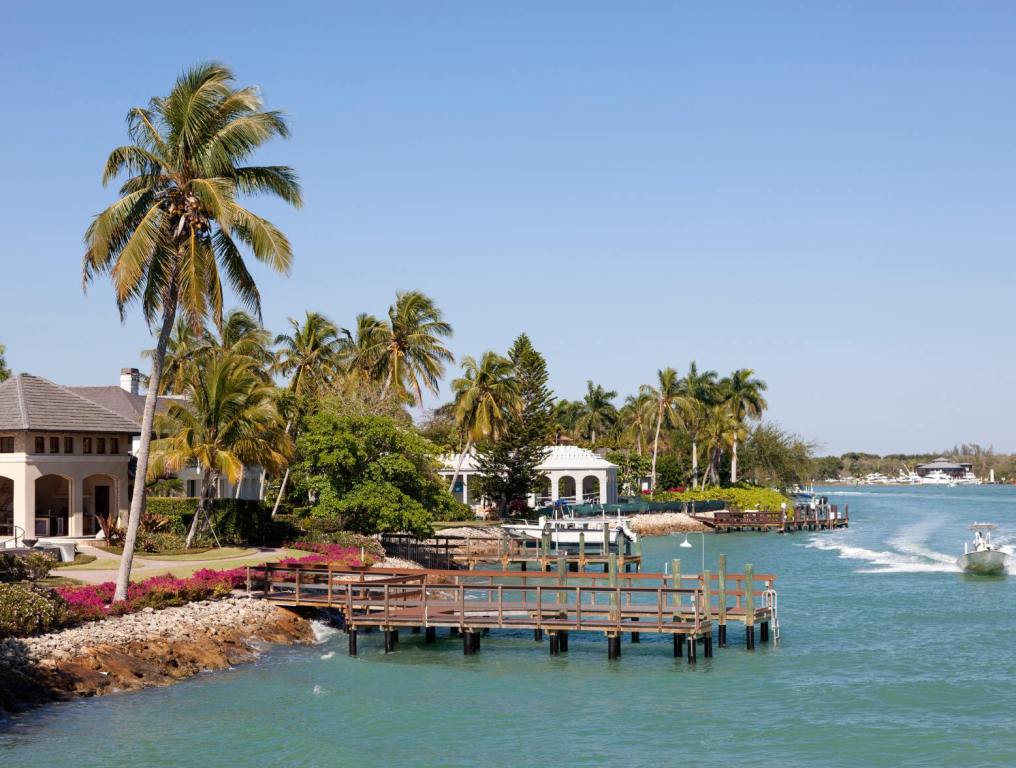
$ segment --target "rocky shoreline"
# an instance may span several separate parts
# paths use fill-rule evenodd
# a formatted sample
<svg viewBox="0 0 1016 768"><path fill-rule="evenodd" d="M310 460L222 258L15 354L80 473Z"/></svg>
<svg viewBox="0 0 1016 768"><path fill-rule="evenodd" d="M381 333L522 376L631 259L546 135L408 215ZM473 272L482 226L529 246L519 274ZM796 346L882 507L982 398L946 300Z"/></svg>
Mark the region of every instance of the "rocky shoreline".
<svg viewBox="0 0 1016 768"><path fill-rule="evenodd" d="M0 711L12 712L58 700L136 690L150 686L164 686L207 670L217 670L254 660L268 643L289 644L314 642L315 638L310 621L292 611L236 593L227 599L203 601L157 611L149 609L133 614L101 620L46 635L0 640Z"/></svg>

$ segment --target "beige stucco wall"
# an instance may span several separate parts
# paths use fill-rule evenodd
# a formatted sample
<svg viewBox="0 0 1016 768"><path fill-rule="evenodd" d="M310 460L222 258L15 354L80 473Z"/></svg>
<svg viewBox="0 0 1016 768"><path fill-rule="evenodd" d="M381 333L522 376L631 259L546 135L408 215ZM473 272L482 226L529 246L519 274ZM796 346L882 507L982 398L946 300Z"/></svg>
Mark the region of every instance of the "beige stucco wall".
<svg viewBox="0 0 1016 768"><path fill-rule="evenodd" d="M110 486L110 508L126 518L129 502L128 495L129 435L101 434L90 435L74 434L75 450L73 454L33 453L36 433L16 433L14 453L0 453L0 475L14 482L13 505L13 523L25 531L27 536L36 537L36 507L36 480L47 475L59 475L68 481L68 536L82 536L84 529L84 512L97 483ZM115 437L119 439L119 454L82 454L82 437L91 437L95 448L95 438L102 437L108 438ZM48 451L50 436L60 436L62 451L64 433L38 433L45 437Z"/></svg>

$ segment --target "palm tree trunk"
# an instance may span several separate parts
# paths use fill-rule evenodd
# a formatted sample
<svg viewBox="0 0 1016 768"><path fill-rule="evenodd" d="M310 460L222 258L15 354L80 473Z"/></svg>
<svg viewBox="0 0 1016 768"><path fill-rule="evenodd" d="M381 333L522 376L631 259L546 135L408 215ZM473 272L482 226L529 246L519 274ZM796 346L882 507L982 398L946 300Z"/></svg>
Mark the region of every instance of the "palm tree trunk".
<svg viewBox="0 0 1016 768"><path fill-rule="evenodd" d="M163 306L163 319L153 356L142 419L140 440L137 455L134 489L131 500L113 603L126 600L140 520L144 510L146 477L150 458L150 446L152 438L155 410L167 346L176 316L178 294L175 286L175 279L171 278L174 284Z"/></svg>
<svg viewBox="0 0 1016 768"><path fill-rule="evenodd" d="M204 519L207 514L207 505L210 494L211 484L210 480L211 474L209 470L202 470L201 496L185 542L185 549L189 549L192 545L197 532L200 520Z"/></svg>
<svg viewBox="0 0 1016 768"><path fill-rule="evenodd" d="M662 409L658 414L658 418L655 433L653 448L653 453L651 475L651 491L655 493L656 487L656 472L659 438L662 420Z"/></svg>
<svg viewBox="0 0 1016 768"><path fill-rule="evenodd" d="M464 449L460 455L449 486L449 493L453 492L455 484L461 471L461 468L464 462L465 457L469 451L472 443L471 438L469 438L466 443ZM467 499L464 503L468 503Z"/></svg>
<svg viewBox="0 0 1016 768"><path fill-rule="evenodd" d="M289 466L287 465L284 475L271 515L272 519L276 516L281 502L289 475ZM285 433L288 436L294 420L290 419L287 422ZM262 489L264 482L264 470L262 476Z"/></svg>
<svg viewBox="0 0 1016 768"><path fill-rule="evenodd" d="M245 468L241 465L241 469L234 493L234 499L238 500L240 497L241 488L244 477L244 472Z"/></svg>
<svg viewBox="0 0 1016 768"><path fill-rule="evenodd" d="M697 440L693 437L691 441L692 455L692 485L693 489L698 488L698 468L697 445Z"/></svg>
<svg viewBox="0 0 1016 768"><path fill-rule="evenodd" d="M738 449L738 439L736 435L733 438L730 476L731 484L733 485L737 483L737 471Z"/></svg>

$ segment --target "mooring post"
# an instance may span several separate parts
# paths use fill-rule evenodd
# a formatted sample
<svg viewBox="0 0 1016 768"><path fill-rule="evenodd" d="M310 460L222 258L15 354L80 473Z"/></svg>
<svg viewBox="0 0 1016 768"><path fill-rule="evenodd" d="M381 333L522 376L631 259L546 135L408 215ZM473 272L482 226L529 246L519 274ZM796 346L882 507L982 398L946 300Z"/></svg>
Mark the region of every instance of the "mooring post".
<svg viewBox="0 0 1016 768"><path fill-rule="evenodd" d="M620 630L621 614L618 585L617 556L615 553L609 553L607 564L608 570L608 583L611 590L610 596L611 614L611 620L617 622Z"/></svg>
<svg viewBox="0 0 1016 768"><path fill-rule="evenodd" d="M470 655L473 653L471 633L467 631L462 633L463 645L463 651L464 655Z"/></svg>
<svg viewBox="0 0 1016 768"><path fill-rule="evenodd" d="M637 631L631 631L631 643L635 644L640 643L640 633ZM631 621L635 622L639 622L639 617L632 617Z"/></svg>
<svg viewBox="0 0 1016 768"><path fill-rule="evenodd" d="M551 656L555 656L559 655L559 637L557 632L553 631L549 633L549 653Z"/></svg>
<svg viewBox="0 0 1016 768"><path fill-rule="evenodd" d="M562 653L566 653L568 650L568 643L569 635L568 631L559 631L558 634L559 651Z"/></svg>
<svg viewBox="0 0 1016 768"><path fill-rule="evenodd" d="M695 638L693 635L687 635L687 664L695 664L697 660L697 646Z"/></svg>
<svg viewBox="0 0 1016 768"><path fill-rule="evenodd" d="M584 531L580 531L579 536L579 560L578 564L580 568L584 570L586 553L585 548L585 535Z"/></svg>
<svg viewBox="0 0 1016 768"><path fill-rule="evenodd" d="M744 603L745 609L746 641L746 646L748 650L753 650L755 646L755 633L754 622L755 618L754 599L754 585L753 564L746 564L744 576L744 585L743 590L745 599Z"/></svg>
<svg viewBox="0 0 1016 768"><path fill-rule="evenodd" d="M603 540L603 544L602 555L607 556L610 552L610 529L605 519L602 526Z"/></svg>
<svg viewBox="0 0 1016 768"><path fill-rule="evenodd" d="M682 635L676 633L672 635L673 641L673 654L676 659L682 657L682 650L684 642L684 639Z"/></svg>
<svg viewBox="0 0 1016 768"><path fill-rule="evenodd" d="M759 639L761 643L767 643L769 640L769 621L761 621L759 629Z"/></svg>
<svg viewBox="0 0 1016 768"><path fill-rule="evenodd" d="M543 638L543 630L538 628L534 630L534 641L538 642L542 642Z"/></svg>
<svg viewBox="0 0 1016 768"><path fill-rule="evenodd" d="M348 641L349 645L348 652L350 656L357 656L357 630L351 627L348 631Z"/></svg>
<svg viewBox="0 0 1016 768"><path fill-rule="evenodd" d="M392 629L392 638L393 646L399 644L399 631L396 629Z"/></svg>
<svg viewBox="0 0 1016 768"><path fill-rule="evenodd" d="M384 632L384 653L391 653L394 649L394 641L392 635L393 634L391 630L385 627Z"/></svg>
<svg viewBox="0 0 1016 768"><path fill-rule="evenodd" d="M549 557L551 540L551 534L549 524L545 524L541 536L541 557L545 558Z"/></svg>
<svg viewBox="0 0 1016 768"><path fill-rule="evenodd" d="M436 627L425 627L425 643L430 644L436 642Z"/></svg>
<svg viewBox="0 0 1016 768"><path fill-rule="evenodd" d="M707 569L702 572L701 576L702 586L700 614L702 621L709 623L710 627L706 642L708 642L711 649L712 637L712 631L711 627L712 615L711 592L711 572ZM707 658L711 655L711 651L707 650L705 654Z"/></svg>
<svg viewBox="0 0 1016 768"><path fill-rule="evenodd" d="M727 606L726 585L726 554L718 554L718 643L721 648L726 647L727 643L726 628L726 610Z"/></svg>
<svg viewBox="0 0 1016 768"><path fill-rule="evenodd" d="M679 591L681 587L681 559L672 559L671 564L671 588ZM676 591L673 595L674 605L674 619L679 621L681 608L681 593Z"/></svg>
<svg viewBox="0 0 1016 768"><path fill-rule="evenodd" d="M559 588L556 597L556 602L559 608L559 617L563 618L566 617L566 609L567 595L564 590L567 585L567 561L563 554L557 555L557 583Z"/></svg>

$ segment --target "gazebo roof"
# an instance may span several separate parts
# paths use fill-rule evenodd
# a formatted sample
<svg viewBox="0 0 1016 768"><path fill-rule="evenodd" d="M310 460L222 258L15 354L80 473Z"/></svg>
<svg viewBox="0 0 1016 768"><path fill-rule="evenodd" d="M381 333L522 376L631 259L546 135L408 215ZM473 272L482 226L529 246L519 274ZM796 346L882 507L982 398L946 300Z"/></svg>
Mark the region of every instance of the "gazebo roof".
<svg viewBox="0 0 1016 768"><path fill-rule="evenodd" d="M545 459L539 466L539 470L544 472L577 470L578 471L601 471L611 469L616 469L616 465L599 456L591 450L571 445L557 445L548 447ZM440 457L442 465L441 471L454 471L460 458L460 454L447 454ZM460 471L469 472L475 472L477 468L474 451L465 457Z"/></svg>

